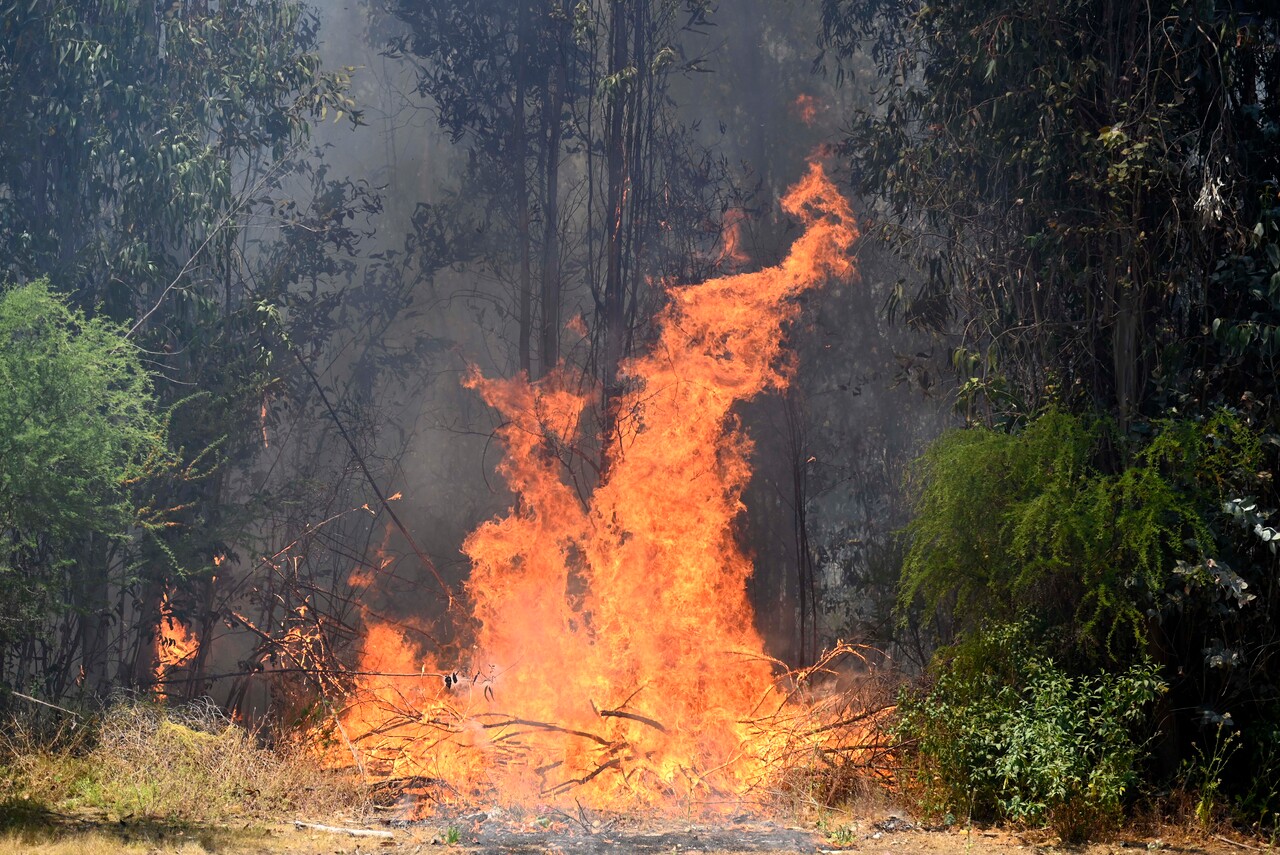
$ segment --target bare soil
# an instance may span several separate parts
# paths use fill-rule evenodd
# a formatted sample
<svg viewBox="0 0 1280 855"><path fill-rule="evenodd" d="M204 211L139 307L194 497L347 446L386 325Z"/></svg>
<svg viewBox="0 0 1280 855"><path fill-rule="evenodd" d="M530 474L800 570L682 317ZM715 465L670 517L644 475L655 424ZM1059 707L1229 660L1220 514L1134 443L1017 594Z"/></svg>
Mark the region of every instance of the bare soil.
<svg viewBox="0 0 1280 855"><path fill-rule="evenodd" d="M415 826L397 830L395 839L384 842L318 838L315 834L290 841L276 838L288 848L267 848L260 851L317 855L385 852L484 855L602 855L606 853L740 855L767 853L774 855L823 855L840 852L856 852L868 855L991 855L1052 855L1247 855L1254 851L1276 852L1255 842L1234 844L1216 837L1178 835L1176 839L1122 836L1112 841L1068 848L1046 834L979 829L925 830L900 824L862 820L850 823L833 832L812 828L791 827L767 821L742 821L719 825L661 822L603 824L594 828L575 827L573 823L554 824L543 830L519 829L489 823L461 832L457 843L447 844L448 828Z"/></svg>
<svg viewBox="0 0 1280 855"><path fill-rule="evenodd" d="M776 855L826 855L843 851L870 855L1184 855L1249 855L1254 852L1280 853L1263 842L1163 829L1159 835L1122 833L1109 842L1067 848L1046 833L972 828L925 830L897 817L830 819L820 825L795 826L741 816L714 824L559 813L520 816L497 812L434 817L417 823L347 823L348 827L392 832L388 840L297 828L290 822L185 828L98 822L85 818L55 817L38 832L0 834L0 853L46 853L50 855L121 852L145 855L364 855L602 855L606 853L738 855L769 853ZM343 826L339 820L327 820L326 825Z"/></svg>

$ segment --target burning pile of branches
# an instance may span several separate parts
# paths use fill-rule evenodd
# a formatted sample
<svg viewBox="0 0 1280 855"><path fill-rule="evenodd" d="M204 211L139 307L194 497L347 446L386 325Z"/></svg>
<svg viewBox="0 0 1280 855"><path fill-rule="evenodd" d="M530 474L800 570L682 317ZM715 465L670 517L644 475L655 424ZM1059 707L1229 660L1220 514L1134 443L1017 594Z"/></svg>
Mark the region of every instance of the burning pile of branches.
<svg viewBox="0 0 1280 855"><path fill-rule="evenodd" d="M506 420L496 433L506 449L499 471L519 500L505 515L483 524L463 544L472 568L464 593L473 646L447 657L410 640L404 626L368 619L354 691L333 722L347 751L370 773L438 784L441 797L472 798L496 789L506 801L545 801L567 796L594 806L733 806L774 792L803 766L881 774L885 749L878 725L885 710L823 686L840 662L864 653L842 644L812 668L787 674L764 650L745 591L753 566L734 536L753 447L734 413L735 405L789 382L791 363L782 343L784 329L798 312L796 297L833 277L854 276L848 254L858 231L848 204L816 164L782 202L806 227L780 265L672 290L649 352L622 363L623 390L611 399L602 473L587 497L569 480L555 450L575 444L595 392L574 390L567 368L532 384L522 377L490 380L473 371L467 381Z"/></svg>
<svg viewBox="0 0 1280 855"><path fill-rule="evenodd" d="M672 731L661 714L640 713L623 704L614 710L591 703L598 723L589 728L531 719L501 710L485 675L444 674L392 675L379 678L379 691L358 690L342 718L349 721L356 709L370 722L366 729L350 735L367 773L384 778L384 790L410 791L443 803L493 797L553 803L559 795L601 804L600 793L622 790L651 806L679 806L682 810L772 803L797 792L828 806L892 783L891 746L883 724L893 708L870 684L863 669L849 686L849 659L866 666L869 650L842 642L824 654L813 667L782 672L762 695L758 704L740 721L743 737L738 753L725 766L751 761L752 777L735 782L725 768L680 765L678 777L664 776L658 750ZM502 769L537 783L514 792ZM459 779L459 760L470 760L477 777ZM557 745L564 757L539 764L551 744ZM592 758L574 768L567 759ZM394 639L382 638L381 643L395 645Z"/></svg>

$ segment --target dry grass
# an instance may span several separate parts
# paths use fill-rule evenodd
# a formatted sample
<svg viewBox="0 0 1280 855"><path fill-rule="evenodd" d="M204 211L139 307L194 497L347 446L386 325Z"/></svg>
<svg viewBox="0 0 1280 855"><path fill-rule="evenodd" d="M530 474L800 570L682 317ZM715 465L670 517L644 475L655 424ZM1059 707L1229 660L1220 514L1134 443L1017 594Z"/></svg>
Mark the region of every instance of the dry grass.
<svg viewBox="0 0 1280 855"><path fill-rule="evenodd" d="M213 823L235 817L257 817L287 814L326 815L362 807L362 791L351 776L324 770L307 750L292 746L262 747L254 736L225 718L211 703L171 709L145 702L125 701L114 704L101 717L77 728L40 733L18 720L4 729L0 742L0 828L40 828L39 815L97 813L113 820L156 820L173 824Z"/></svg>
<svg viewBox="0 0 1280 855"><path fill-rule="evenodd" d="M47 828L32 829L0 835L0 855L115 855L120 852L129 855L155 855L159 851L171 855L204 855L226 851L224 844L198 840L166 840L144 835L129 840L119 834L96 831L69 832Z"/></svg>
<svg viewBox="0 0 1280 855"><path fill-rule="evenodd" d="M769 723L790 739L778 755L773 786L776 805L801 815L824 815L833 809L872 812L892 799L894 787L894 757L887 725L890 721L899 684L898 674L871 664L879 657L875 651L842 643L826 653L815 665L788 675L794 687L789 697L796 702L785 706Z"/></svg>

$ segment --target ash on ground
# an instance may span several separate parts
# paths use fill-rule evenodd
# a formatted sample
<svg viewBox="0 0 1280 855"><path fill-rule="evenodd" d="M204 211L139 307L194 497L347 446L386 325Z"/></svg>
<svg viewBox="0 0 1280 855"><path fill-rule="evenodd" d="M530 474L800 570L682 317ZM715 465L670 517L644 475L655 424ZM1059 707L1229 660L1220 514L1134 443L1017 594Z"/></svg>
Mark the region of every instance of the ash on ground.
<svg viewBox="0 0 1280 855"><path fill-rule="evenodd" d="M822 835L745 815L733 816L714 824L706 824L605 814L600 812L549 810L537 813L493 808L484 811L465 813L442 812L418 820L393 822L395 826L437 829L437 836L431 843L460 845L473 852L542 855L549 852L579 853L766 852L815 853L824 848Z"/></svg>

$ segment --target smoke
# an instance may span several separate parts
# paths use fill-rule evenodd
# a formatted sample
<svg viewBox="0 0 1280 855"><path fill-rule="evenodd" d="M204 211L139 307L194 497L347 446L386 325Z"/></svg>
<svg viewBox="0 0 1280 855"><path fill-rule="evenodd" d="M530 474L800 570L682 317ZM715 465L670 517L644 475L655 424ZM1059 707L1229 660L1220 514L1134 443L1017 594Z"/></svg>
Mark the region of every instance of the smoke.
<svg viewBox="0 0 1280 855"><path fill-rule="evenodd" d="M439 127L434 103L419 93L416 58L388 49L405 27L381 2L317 0L322 57L327 68L353 66L353 90L366 124L354 130L330 122L317 127L313 144L327 175L365 184L379 196L382 208L359 225L365 234L347 276L362 294L324 360L323 382L385 495L397 493L396 515L434 566L430 571L376 503L327 527L340 547L328 559L327 575L341 588L354 570L365 584L353 590L361 609L417 624L438 615L446 604L431 576L438 571L456 592L471 570L460 550L466 533L510 504L512 497L493 473L498 457L491 438L503 422L462 382L469 365L495 377L515 375L518 313L510 245L502 226L511 213L486 206L463 179L470 164L466 138L454 143ZM900 467L937 422L936 405L921 395L920 371L903 371L901 355L923 353L929 345L884 324L878 313L897 272L873 247L862 250L863 281L809 297L791 337L801 352L791 391L740 408L745 431L755 442L756 473L746 488L735 530L755 568L747 588L770 653L791 662L812 657L835 638L873 631L892 589L883 574L901 518ZM810 152L836 141L841 116L865 93L811 73L819 10L818 0L741 0L721 7L706 22L680 32L673 49L687 70L671 78L674 119L693 152L679 181L705 185L706 216L694 226L685 271L691 276L776 263L795 237L794 224L777 214L776 198L801 175ZM274 432L264 471L254 474L255 486L295 477L345 479L341 497L314 514L322 519L372 500L327 416L303 430ZM582 336L602 270L568 266L562 312L570 359L586 359L593 340ZM567 156L562 183L572 190L586 171L580 155ZM565 193L567 224L589 203L582 190ZM733 253L725 254L720 232L734 222L740 234ZM565 257L593 238L566 232ZM225 658L247 658L248 641L226 644ZM354 620L360 609L349 600L337 610Z"/></svg>

